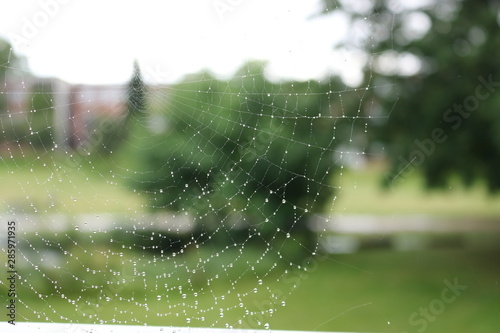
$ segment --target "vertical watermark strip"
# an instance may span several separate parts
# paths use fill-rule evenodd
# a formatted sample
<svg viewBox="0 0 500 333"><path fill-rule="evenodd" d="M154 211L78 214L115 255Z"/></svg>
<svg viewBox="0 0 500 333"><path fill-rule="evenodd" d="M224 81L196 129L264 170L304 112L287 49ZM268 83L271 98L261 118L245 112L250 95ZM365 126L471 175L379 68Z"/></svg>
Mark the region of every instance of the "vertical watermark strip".
<svg viewBox="0 0 500 333"><path fill-rule="evenodd" d="M6 314L8 318L7 322L10 324L15 325L16 315L17 278L16 261L16 225L15 221L8 221L7 224L7 276L7 284L8 288L7 293L7 304L6 306L7 310Z"/></svg>

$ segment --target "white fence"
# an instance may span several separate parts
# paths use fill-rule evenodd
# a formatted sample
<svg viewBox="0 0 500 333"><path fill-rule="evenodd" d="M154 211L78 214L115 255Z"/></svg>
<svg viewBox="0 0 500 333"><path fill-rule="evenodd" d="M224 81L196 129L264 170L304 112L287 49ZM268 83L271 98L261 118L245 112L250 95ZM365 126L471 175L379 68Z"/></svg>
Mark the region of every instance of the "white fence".
<svg viewBox="0 0 500 333"><path fill-rule="evenodd" d="M291 331L269 330L254 330L232 329L204 328L161 327L157 326L139 326L117 325L104 325L82 324L69 324L47 323L29 323L19 322L14 325L5 323L0 323L0 332L5 333L54 333L230 333L234 332L249 333L303 333L310 333L305 331Z"/></svg>

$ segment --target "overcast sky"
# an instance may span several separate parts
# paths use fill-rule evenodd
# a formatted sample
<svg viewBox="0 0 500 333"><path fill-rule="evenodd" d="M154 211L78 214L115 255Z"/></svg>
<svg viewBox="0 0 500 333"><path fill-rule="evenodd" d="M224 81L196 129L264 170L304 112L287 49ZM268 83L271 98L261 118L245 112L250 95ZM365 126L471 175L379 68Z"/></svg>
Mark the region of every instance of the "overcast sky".
<svg viewBox="0 0 500 333"><path fill-rule="evenodd" d="M173 1L151 0L84 0L7 0L0 3L0 35L12 43L16 52L27 56L30 68L39 76L55 76L74 83L119 83L129 79L134 58L139 61L145 77L150 81L173 82L183 75L207 68L220 75L230 75L247 59L264 59L269 61L269 74L273 77L300 79L319 78L330 72L338 72L354 84L359 74L356 65L356 56L348 50L334 52L333 47L341 42L347 28L347 19L341 14L311 18L320 11L320 0L183 0Z"/></svg>

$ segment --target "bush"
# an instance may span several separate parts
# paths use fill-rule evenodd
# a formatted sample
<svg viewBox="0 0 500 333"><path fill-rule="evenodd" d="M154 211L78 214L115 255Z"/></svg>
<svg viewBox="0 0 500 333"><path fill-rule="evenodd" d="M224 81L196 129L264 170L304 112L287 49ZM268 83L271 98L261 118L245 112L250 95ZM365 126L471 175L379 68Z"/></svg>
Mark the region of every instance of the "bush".
<svg viewBox="0 0 500 333"><path fill-rule="evenodd" d="M214 234L213 239L225 245L260 238L267 242L284 237L296 236L302 240L304 246L314 248L316 243L313 234L307 226L307 219L311 214L320 212L330 205L333 192L330 182L333 169L334 129L333 117L329 117L329 104L327 87L315 82L273 84L265 79L262 65L248 64L229 81L220 81L205 73L190 77L169 89L168 102L161 115L168 120L169 128L161 133L153 133L134 144L138 166L131 183L133 188L144 192L149 198L151 208L191 213L195 219L198 234Z"/></svg>

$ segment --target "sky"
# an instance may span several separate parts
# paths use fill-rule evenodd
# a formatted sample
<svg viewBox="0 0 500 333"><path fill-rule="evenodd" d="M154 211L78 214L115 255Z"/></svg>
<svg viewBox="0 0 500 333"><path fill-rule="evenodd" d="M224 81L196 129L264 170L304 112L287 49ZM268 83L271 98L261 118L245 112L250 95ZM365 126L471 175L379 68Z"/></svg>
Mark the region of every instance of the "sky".
<svg viewBox="0 0 500 333"><path fill-rule="evenodd" d="M345 82L355 86L362 76L358 65L362 61L355 50L334 51L334 46L342 45L348 25L347 19L341 12L317 17L321 7L320 0L178 0L174 1L150 0L84 0L3 0L0 4L0 36L10 41L16 53L24 55L28 61L29 67L36 75L47 77L57 77L72 83L86 83L99 84L122 83L130 79L134 58L138 61L146 80L161 83L175 82L187 74L207 69L222 77L229 77L247 60L264 60L268 62L267 73L270 78L303 80L320 78L332 73L339 74Z"/></svg>

